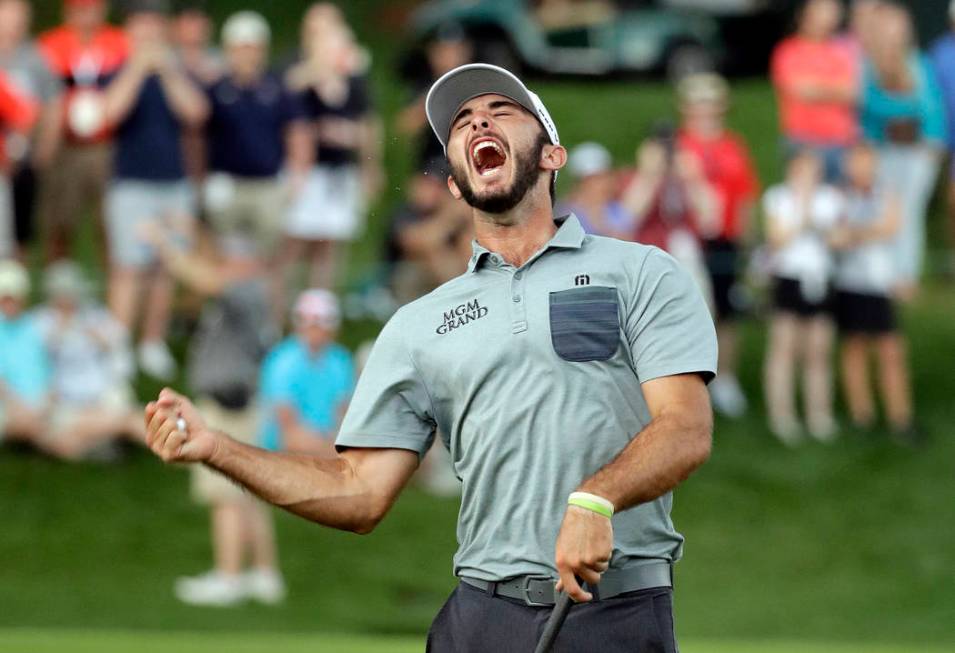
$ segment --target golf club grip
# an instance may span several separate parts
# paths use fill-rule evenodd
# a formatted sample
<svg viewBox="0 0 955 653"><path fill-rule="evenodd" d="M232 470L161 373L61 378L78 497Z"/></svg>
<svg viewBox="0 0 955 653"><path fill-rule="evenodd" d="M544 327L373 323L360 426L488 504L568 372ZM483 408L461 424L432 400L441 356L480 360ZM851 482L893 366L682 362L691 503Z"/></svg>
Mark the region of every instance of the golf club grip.
<svg viewBox="0 0 955 653"><path fill-rule="evenodd" d="M554 642L564 622L573 603L571 597L566 593L562 593L558 597L554 607L547 621L543 632L534 653L549 653Z"/></svg>

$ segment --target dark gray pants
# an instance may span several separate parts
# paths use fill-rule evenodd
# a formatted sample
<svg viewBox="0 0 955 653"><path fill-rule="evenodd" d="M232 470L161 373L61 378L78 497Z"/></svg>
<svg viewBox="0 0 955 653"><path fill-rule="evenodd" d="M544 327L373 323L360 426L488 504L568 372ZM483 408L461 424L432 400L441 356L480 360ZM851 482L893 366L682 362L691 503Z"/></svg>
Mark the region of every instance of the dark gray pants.
<svg viewBox="0 0 955 653"><path fill-rule="evenodd" d="M572 606L553 648L554 653L678 653L673 627L671 588L663 587L638 591L612 598ZM427 648L428 653L532 653L552 608L527 606L521 601L494 596L462 582L454 591L434 620L428 635Z"/></svg>

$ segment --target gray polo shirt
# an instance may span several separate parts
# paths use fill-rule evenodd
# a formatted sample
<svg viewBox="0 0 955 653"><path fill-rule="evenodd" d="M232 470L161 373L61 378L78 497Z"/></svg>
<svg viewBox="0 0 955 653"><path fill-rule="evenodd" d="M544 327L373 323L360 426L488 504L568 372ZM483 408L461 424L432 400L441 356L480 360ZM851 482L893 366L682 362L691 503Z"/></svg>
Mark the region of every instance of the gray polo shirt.
<svg viewBox="0 0 955 653"><path fill-rule="evenodd" d="M651 421L640 383L657 377L699 372L709 379L715 374L717 351L714 327L705 303L690 276L669 255L652 247L584 234L577 217L563 218L553 239L519 269L476 244L466 273L398 311L381 332L359 381L336 443L340 447L404 448L424 455L438 431L450 452L455 473L464 483L457 532L459 547L454 559L454 574L494 581L523 574L555 574L555 543L570 492L619 453ZM672 528L670 494L615 515L612 567L621 568L656 560L674 561L680 557L683 537Z"/></svg>

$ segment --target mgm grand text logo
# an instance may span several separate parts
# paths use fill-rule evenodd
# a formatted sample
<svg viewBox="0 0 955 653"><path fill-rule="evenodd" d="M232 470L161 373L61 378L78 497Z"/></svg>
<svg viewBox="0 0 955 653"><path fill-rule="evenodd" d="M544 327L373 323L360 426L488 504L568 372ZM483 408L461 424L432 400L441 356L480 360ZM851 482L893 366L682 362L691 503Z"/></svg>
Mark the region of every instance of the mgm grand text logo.
<svg viewBox="0 0 955 653"><path fill-rule="evenodd" d="M443 323L436 329L436 333L442 335L446 334L459 327L486 316L488 312L488 307L480 305L477 299L457 306L443 314Z"/></svg>

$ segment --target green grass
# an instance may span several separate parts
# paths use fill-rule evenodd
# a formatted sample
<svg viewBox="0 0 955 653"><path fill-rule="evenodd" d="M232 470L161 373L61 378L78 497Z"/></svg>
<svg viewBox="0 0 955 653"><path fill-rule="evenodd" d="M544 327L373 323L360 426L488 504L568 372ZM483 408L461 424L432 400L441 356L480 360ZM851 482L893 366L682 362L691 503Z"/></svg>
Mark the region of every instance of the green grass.
<svg viewBox="0 0 955 653"><path fill-rule="evenodd" d="M370 637L358 635L327 633L319 635L273 635L261 636L197 633L137 633L118 631L44 631L13 630L0 632L0 653L20 653L27 650L33 653L123 653L130 651L141 653L378 653L418 653L424 648L421 638L397 637ZM729 641L708 641L694 640L680 644L683 653L910 653L910 647L826 642ZM946 649L931 647L920 647L924 653L943 653Z"/></svg>

